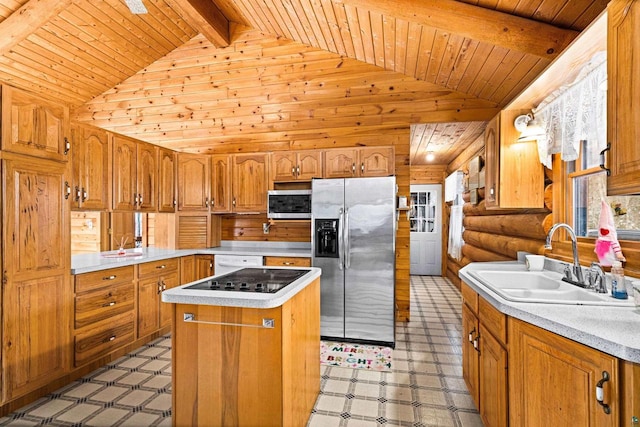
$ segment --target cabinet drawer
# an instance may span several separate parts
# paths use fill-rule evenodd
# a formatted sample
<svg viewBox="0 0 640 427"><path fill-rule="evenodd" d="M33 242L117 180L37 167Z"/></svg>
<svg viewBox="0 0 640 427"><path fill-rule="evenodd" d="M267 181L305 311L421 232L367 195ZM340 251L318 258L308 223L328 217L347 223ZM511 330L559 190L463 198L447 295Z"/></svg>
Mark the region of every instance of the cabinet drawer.
<svg viewBox="0 0 640 427"><path fill-rule="evenodd" d="M111 269L75 275L75 292L79 293L99 288L107 285L111 286L123 283L130 283L134 278L134 266L127 266L125 267L115 268Z"/></svg>
<svg viewBox="0 0 640 427"><path fill-rule="evenodd" d="M483 298L479 298L479 318L481 319L481 323L493 334L495 338L499 340L502 345L506 345L507 341L507 316L499 311Z"/></svg>
<svg viewBox="0 0 640 427"><path fill-rule="evenodd" d="M93 323L110 318L134 309L135 294L134 290L134 286L132 282L128 282L112 287L111 286L78 295L75 300L75 328L78 329Z"/></svg>
<svg viewBox="0 0 640 427"><path fill-rule="evenodd" d="M464 282L461 282L461 291L463 300L475 314L478 314L478 294L470 287Z"/></svg>
<svg viewBox="0 0 640 427"><path fill-rule="evenodd" d="M311 259L303 257L278 257L268 256L264 258L264 262L266 266L288 266L311 267Z"/></svg>
<svg viewBox="0 0 640 427"><path fill-rule="evenodd" d="M105 355L118 348L134 341L134 314L130 313L105 323L105 324L78 334L75 337L75 365L79 366L85 363Z"/></svg>
<svg viewBox="0 0 640 427"><path fill-rule="evenodd" d="M139 265L139 277L143 277L151 275L156 275L161 274L168 271L173 271L178 269L179 262L179 258L172 258L153 262L144 263Z"/></svg>

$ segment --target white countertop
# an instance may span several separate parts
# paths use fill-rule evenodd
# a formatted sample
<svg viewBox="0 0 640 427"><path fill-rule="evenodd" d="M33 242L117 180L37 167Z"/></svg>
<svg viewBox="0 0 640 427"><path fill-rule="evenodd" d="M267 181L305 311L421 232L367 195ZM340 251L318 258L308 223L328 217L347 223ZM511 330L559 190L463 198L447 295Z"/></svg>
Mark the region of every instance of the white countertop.
<svg viewBox="0 0 640 427"><path fill-rule="evenodd" d="M71 274L79 274L154 261L197 254L211 254L272 256L295 257L311 257L311 248L309 243L287 242L232 242L224 241L219 247L200 249L186 249L180 250L156 248L151 247L147 248L127 249L125 256L117 256L115 251L74 255L71 260Z"/></svg>
<svg viewBox="0 0 640 427"><path fill-rule="evenodd" d="M257 308L264 309L277 307L282 305L303 289L321 275L321 269L313 267L264 267L271 269L284 269L309 270L306 274L274 294L236 291L220 291L187 289L185 288L201 280L166 290L162 294L162 301L166 303L205 305L235 307Z"/></svg>
<svg viewBox="0 0 640 427"><path fill-rule="evenodd" d="M461 279L498 310L505 314L532 324L562 336L622 359L640 364L640 309L630 306L622 307L513 302L503 298L467 273L476 270L526 270L525 263L514 262L486 262L469 264L458 272Z"/></svg>

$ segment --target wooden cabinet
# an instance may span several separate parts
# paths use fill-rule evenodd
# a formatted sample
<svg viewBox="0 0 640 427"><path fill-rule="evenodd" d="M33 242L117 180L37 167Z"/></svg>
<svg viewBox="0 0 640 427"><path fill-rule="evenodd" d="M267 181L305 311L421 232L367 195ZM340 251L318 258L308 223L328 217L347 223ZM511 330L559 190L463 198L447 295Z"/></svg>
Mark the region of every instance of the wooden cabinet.
<svg viewBox="0 0 640 427"><path fill-rule="evenodd" d="M485 202L487 208L542 208L544 204L544 168L539 159L536 141L517 142L519 135L514 125L515 118L521 114L526 114L529 110L504 110L490 122L485 130Z"/></svg>
<svg viewBox="0 0 640 427"><path fill-rule="evenodd" d="M363 147L361 148L351 148L326 150L324 154L324 170L323 174L324 178L370 177L381 176L389 176L395 174L395 160L393 147Z"/></svg>
<svg viewBox="0 0 640 427"><path fill-rule="evenodd" d="M161 295L162 291L180 285L179 258L165 260L140 264L138 270L138 338L143 337L155 332L160 329L170 325L170 305L161 303Z"/></svg>
<svg viewBox="0 0 640 427"><path fill-rule="evenodd" d="M70 279L69 228L69 205L66 199L66 165L59 162L6 153L2 162L3 183L2 196L3 225L2 264L3 277L2 296L2 384L4 400L9 400L39 388L68 373L71 367L71 341L73 298Z"/></svg>
<svg viewBox="0 0 640 427"><path fill-rule="evenodd" d="M110 200L110 181L111 145L107 131L90 126L74 123L71 127L73 177L72 188L72 208L87 210L108 210L111 205Z"/></svg>
<svg viewBox="0 0 640 427"><path fill-rule="evenodd" d="M255 153L253 154L237 154L232 156L232 211L242 213L257 213L266 212L267 207L268 173L268 155L265 153Z"/></svg>
<svg viewBox="0 0 640 427"><path fill-rule="evenodd" d="M311 259L306 257L288 257L268 256L264 256L264 264L267 266L288 266L307 267L311 267Z"/></svg>
<svg viewBox="0 0 640 427"><path fill-rule="evenodd" d="M37 157L60 161L67 161L70 152L69 129L69 110L67 106L49 101L3 84L0 88L2 111L1 121L2 125L1 146L2 150L29 155Z"/></svg>
<svg viewBox="0 0 640 427"><path fill-rule="evenodd" d="M618 360L614 357L519 320L510 318L509 323L510 349L509 347L510 425L523 426L555 425L614 426L620 425ZM606 413L603 406L596 401L596 387L602 379L605 371L610 378L602 383L604 401L609 407L610 413ZM622 425L627 425L630 420L625 420Z"/></svg>
<svg viewBox="0 0 640 427"><path fill-rule="evenodd" d="M177 204L175 192L176 190L176 181L175 177L176 173L175 168L175 153L171 150L162 148L158 148L158 212L174 212Z"/></svg>
<svg viewBox="0 0 640 427"><path fill-rule="evenodd" d="M322 153L319 151L302 151L288 152L275 152L271 154L271 181L276 182L305 181L309 181L313 178L322 178L323 174L322 163Z"/></svg>
<svg viewBox="0 0 640 427"><path fill-rule="evenodd" d="M187 256L181 257L180 264L180 282L183 284L191 282L212 276L214 273L214 255L201 254Z"/></svg>
<svg viewBox="0 0 640 427"><path fill-rule="evenodd" d="M134 265L76 275L75 280L74 350L75 366L80 366L112 352L125 345L132 343L135 339L135 284Z"/></svg>
<svg viewBox="0 0 640 427"><path fill-rule="evenodd" d="M174 379L172 393L173 421L175 425L228 426L306 426L320 389L319 341L320 337L320 281L317 279L281 306L267 309L202 305L173 304L175 323L172 336L172 370ZM262 327L266 319L273 320L273 327ZM191 318L196 321L184 321Z"/></svg>
<svg viewBox="0 0 640 427"><path fill-rule="evenodd" d="M158 172L156 146L138 141L121 135L113 134L113 211L131 211L135 210L146 211L155 211L157 207L157 176Z"/></svg>
<svg viewBox="0 0 640 427"><path fill-rule="evenodd" d="M640 121L640 88L637 82L640 71L640 2L631 0L614 0L608 4L608 44L607 49L608 65L608 110L607 115L608 139L611 144L608 163L611 174L608 178L607 190L609 195L632 194L640 193L640 130L637 125Z"/></svg>
<svg viewBox="0 0 640 427"><path fill-rule="evenodd" d="M471 395L475 402L485 426L491 427L508 425L508 385L507 370L508 354L506 349L507 341L507 321L506 316L498 311L479 296L463 282L462 289L464 302L462 312L463 341L462 345L463 361L463 376Z"/></svg>
<svg viewBox="0 0 640 427"><path fill-rule="evenodd" d="M212 169L211 198L211 213L226 213L231 212L231 155L213 155L211 164Z"/></svg>
<svg viewBox="0 0 640 427"><path fill-rule="evenodd" d="M214 269L214 255L202 254L196 254L195 257L195 280L197 280L212 276L215 274Z"/></svg>
<svg viewBox="0 0 640 427"><path fill-rule="evenodd" d="M209 211L210 191L210 161L209 157L205 155L201 155L178 153L177 157L178 183L178 211Z"/></svg>

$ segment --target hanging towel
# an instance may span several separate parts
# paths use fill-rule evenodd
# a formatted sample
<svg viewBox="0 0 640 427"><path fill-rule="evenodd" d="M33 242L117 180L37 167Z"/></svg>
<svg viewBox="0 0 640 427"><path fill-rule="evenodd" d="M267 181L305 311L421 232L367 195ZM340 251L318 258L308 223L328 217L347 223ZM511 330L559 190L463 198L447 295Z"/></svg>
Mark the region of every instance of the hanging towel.
<svg viewBox="0 0 640 427"><path fill-rule="evenodd" d="M601 209L599 221L598 236L595 245L594 251L597 255L602 266L611 266L614 261L626 261L619 244L611 210L608 204L603 199L601 202Z"/></svg>
<svg viewBox="0 0 640 427"><path fill-rule="evenodd" d="M448 253L453 259L460 260L462 257L461 249L464 243L462 238L463 228L463 205L455 205L451 207L449 230L448 249Z"/></svg>

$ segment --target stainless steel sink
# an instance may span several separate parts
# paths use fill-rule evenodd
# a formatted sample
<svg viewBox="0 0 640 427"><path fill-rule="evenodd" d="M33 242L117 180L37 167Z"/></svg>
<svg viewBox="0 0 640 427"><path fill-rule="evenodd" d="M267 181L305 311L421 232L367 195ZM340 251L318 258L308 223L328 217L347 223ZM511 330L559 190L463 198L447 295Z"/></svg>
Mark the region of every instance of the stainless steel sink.
<svg viewBox="0 0 640 427"><path fill-rule="evenodd" d="M562 274L551 271L533 272L528 271L500 270L476 270L468 272L487 287L505 299L510 301L532 303L542 303L584 305L595 305L618 306L622 307L633 306L633 301L616 299L609 294L598 293L562 281Z"/></svg>

